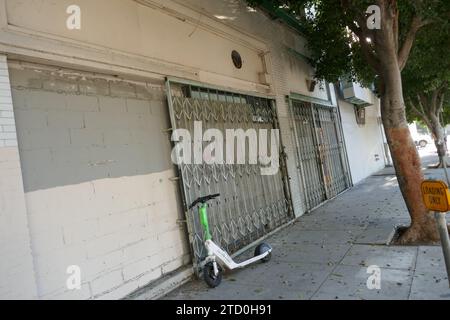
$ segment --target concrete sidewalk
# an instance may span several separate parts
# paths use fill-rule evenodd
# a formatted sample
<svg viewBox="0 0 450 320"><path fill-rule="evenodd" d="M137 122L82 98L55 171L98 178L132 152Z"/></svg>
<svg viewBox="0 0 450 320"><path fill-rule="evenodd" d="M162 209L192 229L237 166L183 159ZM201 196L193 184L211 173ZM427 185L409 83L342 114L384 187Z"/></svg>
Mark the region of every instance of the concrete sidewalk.
<svg viewBox="0 0 450 320"><path fill-rule="evenodd" d="M293 224L266 240L273 246L272 260L267 264L257 263L245 269L226 273L221 285L215 289L209 289L203 281L194 280L169 294L163 299L248 299L253 300L278 299L450 299L450 294L442 252L440 246L415 246L403 247L386 245L391 238L396 225L408 224L409 217L404 204L392 169L387 169L369 178L325 205L300 218ZM381 290L369 290L366 285L369 275L366 268L371 265L378 265L381 269ZM425 174L437 177L443 175L442 170L427 170ZM249 251L238 259L243 259L253 253ZM433 154L427 155L431 160L435 160Z"/></svg>

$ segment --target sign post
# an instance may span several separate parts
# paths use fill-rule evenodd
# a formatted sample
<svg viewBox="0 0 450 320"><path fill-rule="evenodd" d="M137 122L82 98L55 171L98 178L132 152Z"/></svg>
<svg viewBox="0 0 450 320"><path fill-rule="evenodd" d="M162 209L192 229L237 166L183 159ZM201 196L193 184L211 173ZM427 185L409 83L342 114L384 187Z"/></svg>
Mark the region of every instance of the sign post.
<svg viewBox="0 0 450 320"><path fill-rule="evenodd" d="M446 264L447 276L450 288L450 239L445 215L450 209L450 192L447 185L443 181L430 180L426 180L422 183L421 187L423 198L425 205L428 209L434 211L435 218L440 236L445 263Z"/></svg>

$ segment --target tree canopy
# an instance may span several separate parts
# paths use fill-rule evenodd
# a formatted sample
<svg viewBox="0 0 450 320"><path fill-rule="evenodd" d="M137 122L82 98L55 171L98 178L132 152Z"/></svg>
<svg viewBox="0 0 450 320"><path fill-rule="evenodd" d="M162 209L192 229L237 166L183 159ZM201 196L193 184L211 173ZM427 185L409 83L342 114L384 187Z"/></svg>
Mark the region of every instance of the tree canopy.
<svg viewBox="0 0 450 320"><path fill-rule="evenodd" d="M311 63L315 69L316 78L330 82L335 82L344 76L349 76L355 81L367 86L376 83L377 77L381 72L379 68L380 52L376 51L374 45L378 36L376 30L367 29L367 18L371 15L366 12L369 7L374 4L374 0L249 0L250 4L256 6L264 3L267 9L269 3L274 10L284 10L296 17L304 30L303 35L307 40ZM404 0L397 1L398 13L399 18L397 23L398 35L398 53L401 70L405 66L416 35L419 30L426 35L429 31L441 34L449 33L450 17L450 1L430 0ZM427 45L427 40L423 38L424 46Z"/></svg>
<svg viewBox="0 0 450 320"><path fill-rule="evenodd" d="M404 92L409 120L419 120L426 123L426 121L420 113L427 113L428 108L436 107L441 109L441 124L445 126L450 123L450 95L449 91L450 81L450 32L439 26L430 26L429 30L422 30L418 33L415 45L411 53L408 64L402 73ZM436 99L435 106L432 105L433 99Z"/></svg>

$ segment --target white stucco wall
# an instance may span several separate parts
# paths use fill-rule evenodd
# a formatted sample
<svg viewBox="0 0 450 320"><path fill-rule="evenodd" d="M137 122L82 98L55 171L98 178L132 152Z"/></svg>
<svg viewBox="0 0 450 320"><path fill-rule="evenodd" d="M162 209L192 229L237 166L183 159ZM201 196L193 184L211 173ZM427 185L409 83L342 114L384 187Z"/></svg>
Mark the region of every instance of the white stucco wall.
<svg viewBox="0 0 450 320"><path fill-rule="evenodd" d="M339 101L344 136L346 143L350 168L352 176L353 182L355 184L385 167L384 146L383 142L382 129L379 123L379 102L375 99L375 104L366 108L366 123L363 125L357 125L354 106L340 99Z"/></svg>

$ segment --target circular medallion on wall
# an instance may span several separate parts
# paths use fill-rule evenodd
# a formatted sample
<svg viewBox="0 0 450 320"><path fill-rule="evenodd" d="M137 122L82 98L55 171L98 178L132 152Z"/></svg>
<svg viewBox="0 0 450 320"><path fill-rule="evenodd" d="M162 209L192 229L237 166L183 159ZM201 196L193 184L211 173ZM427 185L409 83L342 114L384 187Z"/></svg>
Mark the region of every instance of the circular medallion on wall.
<svg viewBox="0 0 450 320"><path fill-rule="evenodd" d="M243 64L242 58L240 54L240 53L235 50L233 50L231 56L234 65L237 69L241 69Z"/></svg>

